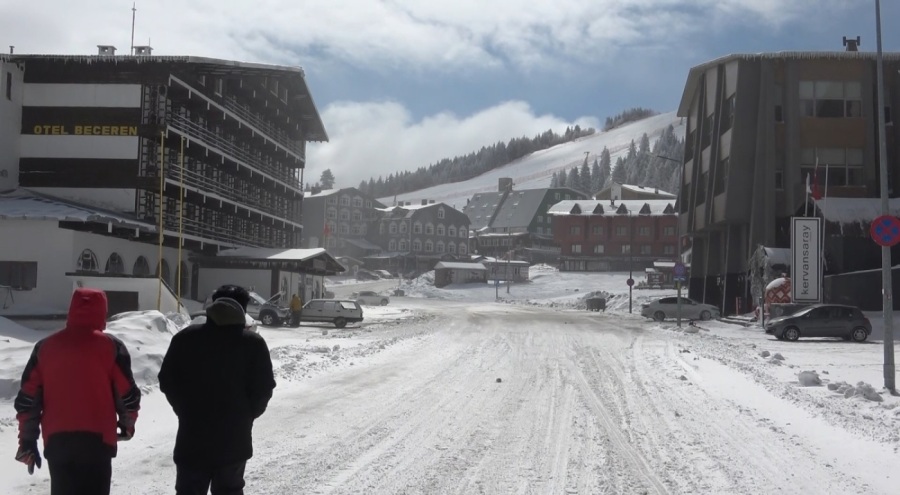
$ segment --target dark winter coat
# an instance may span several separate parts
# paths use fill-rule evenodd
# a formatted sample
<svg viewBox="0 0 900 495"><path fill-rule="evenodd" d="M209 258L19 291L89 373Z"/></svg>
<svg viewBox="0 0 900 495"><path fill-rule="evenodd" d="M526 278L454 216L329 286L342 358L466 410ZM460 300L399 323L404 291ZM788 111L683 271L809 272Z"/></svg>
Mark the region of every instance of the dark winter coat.
<svg viewBox="0 0 900 495"><path fill-rule="evenodd" d="M19 429L19 439L27 441L37 441L43 428L45 457L53 461L96 459L115 457L117 450L117 423L132 430L139 414L141 394L134 381L128 350L119 339L102 331L106 328L107 300L105 293L96 289L78 288L73 294L65 328L36 343L21 380L21 388L15 400Z"/></svg>
<svg viewBox="0 0 900 495"><path fill-rule="evenodd" d="M207 307L207 323L188 326L174 336L163 361L159 375L160 388L178 417L179 423L174 452L174 460L177 465L200 468L220 467L249 459L253 454L251 433L254 420L263 414L272 395L275 383L268 347L261 336L245 328L244 312L240 305L232 299L220 298Z"/></svg>

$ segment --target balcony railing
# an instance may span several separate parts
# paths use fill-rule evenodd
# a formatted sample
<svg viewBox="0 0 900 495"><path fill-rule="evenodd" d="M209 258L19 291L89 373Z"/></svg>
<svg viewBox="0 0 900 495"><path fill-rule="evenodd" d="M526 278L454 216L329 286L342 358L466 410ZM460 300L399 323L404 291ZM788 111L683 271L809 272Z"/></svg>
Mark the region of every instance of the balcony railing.
<svg viewBox="0 0 900 495"><path fill-rule="evenodd" d="M299 189L299 182L289 169L276 167L256 157L243 148L202 126L182 116L174 115L169 121L169 125L180 133L201 143L212 150L234 161L262 172L292 188Z"/></svg>
<svg viewBox="0 0 900 495"><path fill-rule="evenodd" d="M296 154L303 159L305 159L303 148L293 140L283 131L264 119L258 114L253 113L249 109L242 105L232 96L228 96L223 99L224 107L264 133L275 141L281 146Z"/></svg>

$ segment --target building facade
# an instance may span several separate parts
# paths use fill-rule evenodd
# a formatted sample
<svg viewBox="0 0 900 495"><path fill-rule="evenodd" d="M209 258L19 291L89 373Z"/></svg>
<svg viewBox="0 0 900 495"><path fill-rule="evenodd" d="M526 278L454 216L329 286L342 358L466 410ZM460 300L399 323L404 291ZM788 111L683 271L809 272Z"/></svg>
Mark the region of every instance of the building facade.
<svg viewBox="0 0 900 495"><path fill-rule="evenodd" d="M514 190L512 179L500 178L497 192L480 193L473 196L463 210L471 222L473 252L486 256L505 258L511 256L535 262L556 262L560 256L559 247L554 240L551 216L547 213L551 206L563 200L587 199L588 195L569 188L551 188L520 190Z"/></svg>
<svg viewBox="0 0 900 495"><path fill-rule="evenodd" d="M692 265L689 293L692 298L721 306L725 314L733 311L739 299L748 303L755 297L750 293L749 260L758 247L790 248L790 217L821 214L807 194L807 178L815 175L828 198L858 198L862 201L879 201L878 107L876 97L876 54L848 50L844 52L788 52L730 55L691 68L677 114L687 118L686 137L679 211L681 231L692 237ZM884 53L883 75L885 92L886 140L890 196L898 192L898 141L900 130L893 122L892 110L900 105L900 54ZM829 271L878 267L880 262L878 246L866 239L850 239L834 229L826 230L825 251Z"/></svg>
<svg viewBox="0 0 900 495"><path fill-rule="evenodd" d="M594 199L603 200L625 200L658 199L676 200L677 196L675 194L660 190L659 188L647 187L629 184L622 184L614 182L595 194Z"/></svg>
<svg viewBox="0 0 900 495"><path fill-rule="evenodd" d="M386 206L356 188L344 188L318 191L313 191L303 199L303 218L304 236L301 245L306 248L324 247L336 255L361 258L379 251L379 247L366 240L370 223L379 218L375 210Z"/></svg>
<svg viewBox="0 0 900 495"><path fill-rule="evenodd" d="M560 271L643 271L654 266L654 262L662 259L677 260L677 217L674 202L667 200L637 200L615 201L582 200L578 201L561 201L548 210L553 219L554 240L560 245Z"/></svg>
<svg viewBox="0 0 900 495"><path fill-rule="evenodd" d="M402 205L388 207L377 210L380 216L372 223L369 240L382 248L381 264L377 267L391 270L399 270L405 273L431 270L438 261L447 260L467 259L468 254L469 220L465 214L445 204L423 199L419 205L406 202Z"/></svg>
<svg viewBox="0 0 900 495"><path fill-rule="evenodd" d="M10 210L0 212L2 218L32 218L18 211L22 194L38 201L54 201L89 213L56 219L58 228L126 241L140 247L117 250L134 256L112 263L100 256L91 270L100 275L133 276L160 274L173 289L196 269L189 258L241 246L287 249L300 246L303 227L301 221L302 182L308 141L328 141L301 68L258 64L185 56L152 56L148 47L138 55L116 56L112 47L100 47L100 54L91 56L0 54L0 192L15 200L5 203ZM0 262L35 262L27 256L0 250ZM85 271L81 256L65 255L71 271ZM162 257L139 254L160 242ZM87 246L74 245L63 250L81 254ZM30 294L39 299L42 286ZM138 259L146 259L147 271Z"/></svg>

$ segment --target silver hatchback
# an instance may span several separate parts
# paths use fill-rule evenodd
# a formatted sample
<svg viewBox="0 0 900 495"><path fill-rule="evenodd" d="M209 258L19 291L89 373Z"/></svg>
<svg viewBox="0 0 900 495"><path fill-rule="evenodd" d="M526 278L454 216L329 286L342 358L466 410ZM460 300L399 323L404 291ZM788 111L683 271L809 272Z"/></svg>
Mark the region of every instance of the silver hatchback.
<svg viewBox="0 0 900 495"><path fill-rule="evenodd" d="M676 318L679 312L678 297L665 297L647 304L643 304L641 310L641 315L661 322L667 318ZM720 312L718 308L712 305L698 302L688 298L682 297L680 310L682 319L693 320L699 319L704 321L720 317Z"/></svg>
<svg viewBox="0 0 900 495"><path fill-rule="evenodd" d="M802 309L790 315L771 319L766 324L766 333L772 334L780 340L796 341L801 337L831 337L862 342L866 340L872 331L871 323L859 309L853 306L826 304L817 304Z"/></svg>

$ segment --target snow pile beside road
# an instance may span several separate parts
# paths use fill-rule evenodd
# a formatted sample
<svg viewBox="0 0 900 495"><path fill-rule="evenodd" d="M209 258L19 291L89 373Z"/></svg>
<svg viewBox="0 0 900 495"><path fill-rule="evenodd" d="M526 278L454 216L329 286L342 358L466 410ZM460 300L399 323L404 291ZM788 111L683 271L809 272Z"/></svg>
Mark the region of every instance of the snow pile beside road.
<svg viewBox="0 0 900 495"><path fill-rule="evenodd" d="M881 402L885 399L875 390L873 386L864 382L859 382L855 387L845 382L836 382L834 383L829 383L827 388L840 394L847 398L860 397L873 402Z"/></svg>
<svg viewBox="0 0 900 495"><path fill-rule="evenodd" d="M163 359L173 335L189 322L181 316L176 321L155 310L122 313L114 316L114 319L108 322L106 331L122 340L128 349L132 359L132 369L137 384L145 389L159 382L157 376Z"/></svg>

